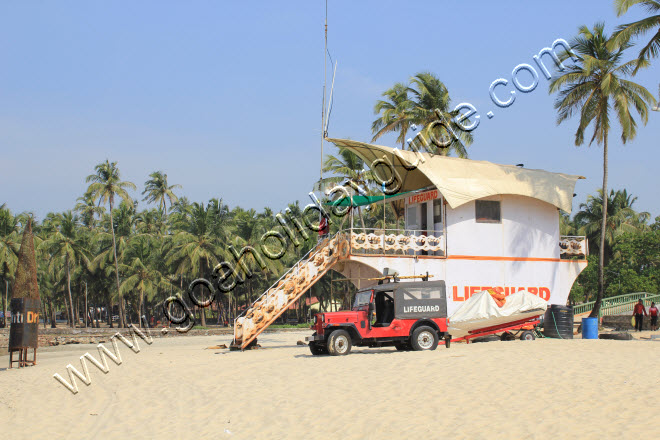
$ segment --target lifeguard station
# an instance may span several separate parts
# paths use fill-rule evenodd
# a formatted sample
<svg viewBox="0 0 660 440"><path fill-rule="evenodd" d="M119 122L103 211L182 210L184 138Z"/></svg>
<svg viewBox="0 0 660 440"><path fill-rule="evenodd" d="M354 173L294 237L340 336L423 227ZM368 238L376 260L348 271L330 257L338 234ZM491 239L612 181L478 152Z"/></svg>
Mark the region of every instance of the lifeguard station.
<svg viewBox="0 0 660 440"><path fill-rule="evenodd" d="M559 210L571 213L574 188L579 176L416 152L342 139L326 139L339 147L348 149L363 159L366 165L377 164L379 168L386 162L394 173L394 179L384 175L384 169L372 169L397 188L393 194L373 199L356 197L350 204L388 203L405 227L370 229L357 227L353 224L321 242L265 292L235 323L234 346L245 348L329 269L340 272L360 289L376 283L367 279L381 276L385 268L407 275L431 274L434 280L444 280L447 288L447 312L450 317L459 305L475 293L490 288L507 295L524 289L553 304L565 305L574 280L586 266L587 244L585 237L559 236Z"/></svg>

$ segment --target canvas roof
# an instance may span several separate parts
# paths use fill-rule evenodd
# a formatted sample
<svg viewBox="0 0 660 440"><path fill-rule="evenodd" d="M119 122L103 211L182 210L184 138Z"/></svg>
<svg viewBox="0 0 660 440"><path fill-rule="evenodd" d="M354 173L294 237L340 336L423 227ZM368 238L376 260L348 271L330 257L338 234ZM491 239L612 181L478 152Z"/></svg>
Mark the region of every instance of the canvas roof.
<svg viewBox="0 0 660 440"><path fill-rule="evenodd" d="M374 160L383 158L391 164L400 175L403 182L399 192L412 191L431 186L436 186L452 209L474 200L495 195L509 194L532 197L549 203L568 213L571 213L574 187L577 180L585 177L534 169L521 168L514 165L501 165L486 161L480 161L409 151L344 139L326 139L339 147L347 148L363 159L366 166L370 166ZM383 166L378 171L383 178L390 177L383 172Z"/></svg>

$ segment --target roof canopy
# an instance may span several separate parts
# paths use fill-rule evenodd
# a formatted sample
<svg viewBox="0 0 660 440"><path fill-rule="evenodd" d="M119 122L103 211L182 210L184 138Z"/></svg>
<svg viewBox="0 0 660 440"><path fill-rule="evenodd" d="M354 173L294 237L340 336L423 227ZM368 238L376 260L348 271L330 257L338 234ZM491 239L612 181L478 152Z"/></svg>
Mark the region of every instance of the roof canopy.
<svg viewBox="0 0 660 440"><path fill-rule="evenodd" d="M495 195L508 194L527 196L547 202L569 213L571 212L574 187L577 180L585 177L539 170L522 168L512 165L500 165L485 161L479 161L401 150L383 146L342 139L326 139L339 147L346 148L361 157L369 168L376 159L384 160L393 166L403 182L398 192L413 191L433 185L438 188L450 207L455 208L473 200ZM389 178L382 165L375 170L383 178Z"/></svg>

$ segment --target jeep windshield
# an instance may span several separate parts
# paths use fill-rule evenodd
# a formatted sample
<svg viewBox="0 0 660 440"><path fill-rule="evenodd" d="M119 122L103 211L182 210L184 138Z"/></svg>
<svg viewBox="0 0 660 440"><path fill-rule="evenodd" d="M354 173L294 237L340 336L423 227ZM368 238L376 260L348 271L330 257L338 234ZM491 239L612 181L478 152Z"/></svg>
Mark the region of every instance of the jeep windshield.
<svg viewBox="0 0 660 440"><path fill-rule="evenodd" d="M358 292L356 295L353 307L355 308L367 305L369 304L372 292L371 290L366 290L368 291Z"/></svg>

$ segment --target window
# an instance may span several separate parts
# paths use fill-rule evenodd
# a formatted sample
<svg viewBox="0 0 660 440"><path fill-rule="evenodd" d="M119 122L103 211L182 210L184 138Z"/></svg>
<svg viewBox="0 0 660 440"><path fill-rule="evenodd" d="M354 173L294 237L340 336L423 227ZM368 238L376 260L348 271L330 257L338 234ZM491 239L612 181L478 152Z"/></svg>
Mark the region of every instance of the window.
<svg viewBox="0 0 660 440"><path fill-rule="evenodd" d="M371 298L372 290L366 290L368 291L359 292L356 294L354 303L353 307L358 307L363 306L369 304Z"/></svg>
<svg viewBox="0 0 660 440"><path fill-rule="evenodd" d="M487 201L477 200L475 204L476 210L476 214L475 218L477 223L501 223L501 216L500 201Z"/></svg>
<svg viewBox="0 0 660 440"><path fill-rule="evenodd" d="M441 199L437 199L433 201L433 221L434 225L437 225L442 223L442 201Z"/></svg>

